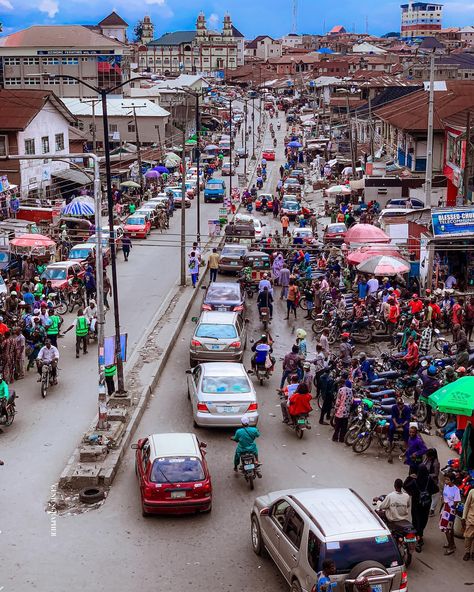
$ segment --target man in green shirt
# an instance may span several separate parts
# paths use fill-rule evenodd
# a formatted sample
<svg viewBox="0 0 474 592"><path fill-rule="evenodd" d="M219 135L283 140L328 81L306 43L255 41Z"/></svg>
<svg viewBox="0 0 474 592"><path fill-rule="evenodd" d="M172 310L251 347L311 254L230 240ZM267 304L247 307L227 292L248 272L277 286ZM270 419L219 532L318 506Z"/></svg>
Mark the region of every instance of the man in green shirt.
<svg viewBox="0 0 474 592"><path fill-rule="evenodd" d="M79 358L80 350L82 345L84 355L87 354L88 335L89 329L89 322L88 317L84 316L84 312L82 308L80 308L77 313L77 316L73 323L64 333L64 335L69 332L73 328L75 328L76 336L76 358Z"/></svg>
<svg viewBox="0 0 474 592"><path fill-rule="evenodd" d="M245 453L254 454L257 464L258 462L258 450L254 440L261 435L260 434L257 428L249 426L249 418L245 414L241 419L242 427L236 430L235 435L231 439L238 443L237 446L234 458L234 471L237 471L241 455Z"/></svg>
<svg viewBox="0 0 474 592"><path fill-rule="evenodd" d="M129 211L130 215L133 215L135 213L136 209L136 207L134 203L130 203L129 206Z"/></svg>
<svg viewBox="0 0 474 592"><path fill-rule="evenodd" d="M47 335L53 346L57 348L57 340L60 329L61 323L62 325L63 319L54 312L49 314L49 324L46 330Z"/></svg>
<svg viewBox="0 0 474 592"><path fill-rule="evenodd" d="M3 378L3 374L0 374L0 418L6 414L6 407L9 397L9 390L8 385Z"/></svg>

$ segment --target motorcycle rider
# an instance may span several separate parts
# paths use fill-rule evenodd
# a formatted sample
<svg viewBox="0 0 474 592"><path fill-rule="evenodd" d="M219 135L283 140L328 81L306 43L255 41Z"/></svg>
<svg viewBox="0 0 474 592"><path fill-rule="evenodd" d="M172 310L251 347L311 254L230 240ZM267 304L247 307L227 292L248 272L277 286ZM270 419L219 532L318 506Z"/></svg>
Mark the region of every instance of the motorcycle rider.
<svg viewBox="0 0 474 592"><path fill-rule="evenodd" d="M57 384L57 365L59 358L59 352L57 347L53 346L50 339L48 337L45 341L45 345L41 348L36 359L37 368L39 376L37 382L41 382L42 368L44 364L50 364L51 368L52 384Z"/></svg>
<svg viewBox="0 0 474 592"><path fill-rule="evenodd" d="M237 472L241 455L246 453L255 455L256 465L260 466L258 455L258 449L255 443L256 438L260 436L258 429L249 425L250 421L248 416L244 415L241 418L242 427L237 429L235 433L230 439L237 442L237 446L234 457L234 471ZM258 473L257 471L257 476L262 476Z"/></svg>
<svg viewBox="0 0 474 592"><path fill-rule="evenodd" d="M91 298L89 301L89 305L84 309L84 316L88 319L89 323L89 328L92 333L97 333L97 329L96 325L97 321L97 306L95 300Z"/></svg>
<svg viewBox="0 0 474 592"><path fill-rule="evenodd" d="M369 384L378 377L374 371L373 362L367 358L366 352L361 352L359 355L360 369L363 379L366 384Z"/></svg>
<svg viewBox="0 0 474 592"><path fill-rule="evenodd" d="M261 309L266 307L269 311L269 316L271 321L273 314L273 298L272 294L267 286L264 286L263 291L259 292L257 300L257 303L260 319L262 315Z"/></svg>
<svg viewBox="0 0 474 592"><path fill-rule="evenodd" d="M6 416L6 407L9 397L9 389L8 385L4 379L2 374L0 372L0 417Z"/></svg>
<svg viewBox="0 0 474 592"><path fill-rule="evenodd" d="M259 340L255 342L251 349L254 353L251 360L252 368L255 372L257 365L265 365L266 360L268 356L272 362L272 366L268 370L273 371L275 362L275 358L271 354L273 351L267 335L263 334Z"/></svg>
<svg viewBox="0 0 474 592"><path fill-rule="evenodd" d="M297 387L296 391L291 395L288 396L288 409L289 417L292 423L295 423L296 417L309 414L312 411L311 402L312 397L309 391L308 386L304 383L300 383Z"/></svg>
<svg viewBox="0 0 474 592"><path fill-rule="evenodd" d="M410 517L410 496L402 490L403 486L403 482L402 479L397 478L394 483L394 491L388 494L378 507L378 511L384 511L386 521L389 523L395 523L403 521L411 522ZM373 500L377 501L378 497Z"/></svg>
<svg viewBox="0 0 474 592"><path fill-rule="evenodd" d="M437 370L436 366L431 365L421 373L420 377L422 384L422 389L421 396L427 399L432 394L441 387L441 383L437 376ZM426 423L428 428L431 428L432 412L431 405L427 404L426 406L427 410ZM415 402L419 402L418 401L420 395L416 391L415 396Z"/></svg>
<svg viewBox="0 0 474 592"><path fill-rule="evenodd" d="M389 442L393 443L395 433L398 431L403 431L403 440L407 446L409 435L409 429L411 418L411 411L409 406L405 404L402 397L398 397L396 404L392 406L389 430ZM393 462L392 453L392 449L390 449L388 461L391 465Z"/></svg>

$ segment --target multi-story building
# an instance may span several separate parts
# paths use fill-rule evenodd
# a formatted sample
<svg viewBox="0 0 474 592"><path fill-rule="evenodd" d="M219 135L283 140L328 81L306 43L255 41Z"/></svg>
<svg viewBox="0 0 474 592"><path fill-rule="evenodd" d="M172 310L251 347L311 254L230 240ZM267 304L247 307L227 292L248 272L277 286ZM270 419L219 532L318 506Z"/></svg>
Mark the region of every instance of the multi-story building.
<svg viewBox="0 0 474 592"><path fill-rule="evenodd" d="M404 40L410 40L414 39L434 36L441 31L442 25L442 15L443 5L423 2L411 2L401 5L401 38Z"/></svg>
<svg viewBox="0 0 474 592"><path fill-rule="evenodd" d="M258 58L265 61L272 58L277 58L282 56L282 46L281 41L274 40L274 39L267 35L260 35L251 41L247 42L245 48L245 56L248 58Z"/></svg>
<svg viewBox="0 0 474 592"><path fill-rule="evenodd" d="M144 46L138 46L138 60L139 68L148 72L168 76L179 74L212 73L226 69L234 69L243 63L244 50L243 41L243 36L233 25L229 15L225 15L222 33L207 29L205 16L202 12L198 17L195 31L179 31L172 33L168 33Z"/></svg>
<svg viewBox="0 0 474 592"><path fill-rule="evenodd" d="M466 45L470 46L474 45L474 27L469 25L459 30L459 33L461 41L465 43Z"/></svg>
<svg viewBox="0 0 474 592"><path fill-rule="evenodd" d="M47 25L31 27L4 37L0 38L0 86L6 89L39 89L52 90L60 97L90 97L95 95L94 91L72 79L48 77L44 74L75 76L96 88L110 88L129 78L129 51L128 46L107 35L97 32L91 28L79 25L63 25L56 26Z"/></svg>

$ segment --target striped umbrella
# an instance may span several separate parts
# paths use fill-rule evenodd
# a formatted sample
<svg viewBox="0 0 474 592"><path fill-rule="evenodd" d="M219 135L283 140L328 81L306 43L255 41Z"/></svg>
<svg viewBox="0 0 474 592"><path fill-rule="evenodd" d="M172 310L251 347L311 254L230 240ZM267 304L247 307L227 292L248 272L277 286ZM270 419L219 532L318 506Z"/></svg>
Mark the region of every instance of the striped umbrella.
<svg viewBox="0 0 474 592"><path fill-rule="evenodd" d="M84 199L77 198L74 199L62 209L62 214L72 216L93 216L95 213L95 209L93 201Z"/></svg>

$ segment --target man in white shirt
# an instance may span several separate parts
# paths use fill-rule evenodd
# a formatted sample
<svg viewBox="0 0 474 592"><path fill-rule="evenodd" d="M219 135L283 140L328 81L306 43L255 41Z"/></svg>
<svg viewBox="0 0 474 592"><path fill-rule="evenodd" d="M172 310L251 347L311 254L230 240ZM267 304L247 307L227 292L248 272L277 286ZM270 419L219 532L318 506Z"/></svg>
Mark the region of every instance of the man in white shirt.
<svg viewBox="0 0 474 592"><path fill-rule="evenodd" d="M36 359L37 366L38 372L40 376L37 382L41 382L42 368L43 364L51 364L51 370L53 381L53 385L57 383L56 377L57 375L57 365L59 358L59 352L57 348L51 344L51 340L46 338L45 344L40 350Z"/></svg>
<svg viewBox="0 0 474 592"><path fill-rule="evenodd" d="M328 359L330 354L330 348L328 338L329 333L329 329L328 328L324 328L322 333L319 339L319 344L322 348L323 353L325 358Z"/></svg>
<svg viewBox="0 0 474 592"><path fill-rule="evenodd" d="M451 274L446 278L445 284L445 288L448 289L452 290L457 283L457 282L456 278Z"/></svg>
<svg viewBox="0 0 474 592"><path fill-rule="evenodd" d="M271 283L268 278L268 274L264 273L262 281L261 279L258 286L258 289L259 293L263 292L265 287L267 287L269 292L273 297L273 288Z"/></svg>
<svg viewBox="0 0 474 592"><path fill-rule="evenodd" d="M384 510L386 518L389 522L410 521L410 515L409 511L410 507L410 497L407 493L402 491L403 483L402 479L396 479L394 485L395 490L387 495L379 507L379 510Z"/></svg>
<svg viewBox="0 0 474 592"><path fill-rule="evenodd" d="M379 289L379 283L378 279L374 276L373 276L368 280L367 285L368 291L368 295L376 295L376 294Z"/></svg>

